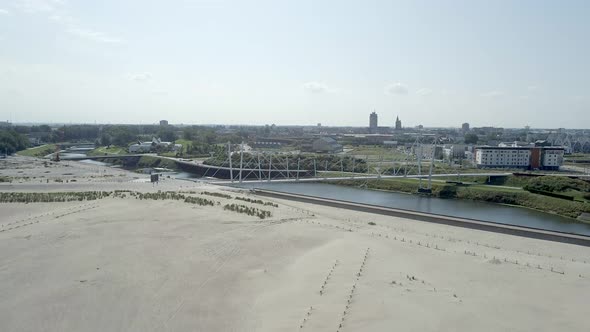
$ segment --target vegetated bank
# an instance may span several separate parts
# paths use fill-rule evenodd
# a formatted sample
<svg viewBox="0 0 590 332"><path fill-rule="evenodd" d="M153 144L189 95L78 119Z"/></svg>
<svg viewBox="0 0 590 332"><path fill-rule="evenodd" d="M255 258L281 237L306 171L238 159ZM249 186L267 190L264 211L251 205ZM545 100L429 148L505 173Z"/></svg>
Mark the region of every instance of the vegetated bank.
<svg viewBox="0 0 590 332"><path fill-rule="evenodd" d="M46 144L48 145L44 145L24 150L22 150L17 152L18 155L31 157L42 158L50 154L55 152L56 148L56 144Z"/></svg>
<svg viewBox="0 0 590 332"><path fill-rule="evenodd" d="M543 177L533 177L526 179L507 179L503 182L515 183L520 182L525 183L522 188L511 188L489 185L459 183L451 183L436 181L432 181L432 196L437 198L470 200L524 207L571 218L577 218L583 213L590 213L590 184L585 181L564 177L547 176ZM336 180L335 184L357 187L362 186L370 189L417 194L419 186L418 180L412 179L381 179L377 180Z"/></svg>
<svg viewBox="0 0 590 332"><path fill-rule="evenodd" d="M103 159L98 158L96 160L112 164L121 166L128 170L138 170L146 168L164 168L177 171L181 169L175 161L170 159L153 156L145 156L135 157L107 158Z"/></svg>
<svg viewBox="0 0 590 332"><path fill-rule="evenodd" d="M116 146L100 146L102 147L98 147L93 150L87 152L87 155L90 156L113 155L114 154L125 154L127 153L127 149L126 147Z"/></svg>

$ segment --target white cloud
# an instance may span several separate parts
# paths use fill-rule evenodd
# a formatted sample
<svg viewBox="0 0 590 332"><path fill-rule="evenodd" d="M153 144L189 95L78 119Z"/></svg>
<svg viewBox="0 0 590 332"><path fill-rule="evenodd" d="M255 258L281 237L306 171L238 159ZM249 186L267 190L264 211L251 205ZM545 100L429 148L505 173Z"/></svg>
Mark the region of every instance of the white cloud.
<svg viewBox="0 0 590 332"><path fill-rule="evenodd" d="M527 89L528 91L533 92L537 90L538 88L537 86L531 85L532 86L528 86Z"/></svg>
<svg viewBox="0 0 590 332"><path fill-rule="evenodd" d="M20 0L17 6L24 11L29 13L42 12L54 12L60 9L65 4L65 0Z"/></svg>
<svg viewBox="0 0 590 332"><path fill-rule="evenodd" d="M501 91L493 90L495 91L490 91L480 94L481 97L490 98L497 98L501 97L505 95L505 93Z"/></svg>
<svg viewBox="0 0 590 332"><path fill-rule="evenodd" d="M143 72L145 73L138 73L125 75L126 79L131 80L137 82L144 82L151 81L153 77L153 75L152 74L148 72Z"/></svg>
<svg viewBox="0 0 590 332"><path fill-rule="evenodd" d="M10 12L4 9L1 9L0 7L0 15L9 15L10 13Z"/></svg>
<svg viewBox="0 0 590 332"><path fill-rule="evenodd" d="M399 82L397 83L390 84L385 87L385 92L386 94L395 95L406 95L408 94L408 90L407 86Z"/></svg>
<svg viewBox="0 0 590 332"><path fill-rule="evenodd" d="M74 17L69 14L65 0L20 0L18 7L22 11L29 14L40 13L47 16L47 19L63 27L65 32L76 37L96 42L116 44L124 41L120 38L110 36L105 33L85 28Z"/></svg>
<svg viewBox="0 0 590 332"><path fill-rule="evenodd" d="M426 88L421 88L423 89L419 89L416 93L421 96L428 96L432 94L434 92L430 89Z"/></svg>
<svg viewBox="0 0 590 332"><path fill-rule="evenodd" d="M65 31L78 37L86 39L93 41L104 43L121 43L124 41L119 38L109 36L104 33L98 31L94 31L77 27L70 27Z"/></svg>
<svg viewBox="0 0 590 332"><path fill-rule="evenodd" d="M329 88L326 84L321 82L312 81L303 84L303 88L308 92L315 93L325 93L333 91L333 90Z"/></svg>

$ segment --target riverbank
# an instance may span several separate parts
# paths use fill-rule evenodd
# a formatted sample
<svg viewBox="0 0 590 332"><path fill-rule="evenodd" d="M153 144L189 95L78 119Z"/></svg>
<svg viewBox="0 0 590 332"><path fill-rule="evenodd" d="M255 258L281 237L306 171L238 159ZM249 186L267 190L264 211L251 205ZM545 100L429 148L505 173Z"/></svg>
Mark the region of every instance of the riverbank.
<svg viewBox="0 0 590 332"><path fill-rule="evenodd" d="M167 178L157 186L150 184L148 176L114 168L68 161L58 163L29 158L12 157L0 161L0 175L19 180L0 184L0 192L10 194L0 206L0 318L4 330L87 331L280 331L295 330L324 331L441 331L555 330L586 331L590 328L583 311L590 288L590 248L362 212L253 195L249 191Z"/></svg>
<svg viewBox="0 0 590 332"><path fill-rule="evenodd" d="M440 198L469 200L503 204L528 208L543 212L567 217L580 222L585 222L576 218L582 214L590 212L590 204L581 202L565 200L532 193L519 189L500 186L459 184L434 181L432 183L432 196ZM339 185L354 187L365 187L369 189L415 194L417 193L419 186L419 181L412 179L381 179L377 180L339 180L332 182Z"/></svg>
<svg viewBox="0 0 590 332"><path fill-rule="evenodd" d="M146 156L136 157L112 158L99 159L101 158L95 158L95 160L116 165L121 166L128 170L135 170L147 168L163 168L176 171L180 171L180 168L176 162L171 159L154 156L144 155Z"/></svg>
<svg viewBox="0 0 590 332"><path fill-rule="evenodd" d="M24 150L18 151L17 154L21 156L34 157L38 158L42 158L50 154L54 153L56 149L56 145L54 144L45 144L47 145L43 145L36 147L31 148Z"/></svg>

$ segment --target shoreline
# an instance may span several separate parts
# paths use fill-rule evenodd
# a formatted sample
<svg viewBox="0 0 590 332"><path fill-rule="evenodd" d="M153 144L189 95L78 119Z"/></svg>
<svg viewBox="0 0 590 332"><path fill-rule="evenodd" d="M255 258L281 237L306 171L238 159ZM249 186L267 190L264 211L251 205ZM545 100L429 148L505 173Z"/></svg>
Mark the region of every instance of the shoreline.
<svg viewBox="0 0 590 332"><path fill-rule="evenodd" d="M462 227L499 233L544 240L572 244L576 244L582 246L590 247L590 236L586 235L564 232L554 231L531 227L512 225L473 219L461 218L452 216L421 212L396 208L392 208L380 206L346 201L299 194L295 194L262 189L255 189L255 194L263 196L295 200L313 204L323 204L344 209L401 217L422 221L437 223L458 227Z"/></svg>
<svg viewBox="0 0 590 332"><path fill-rule="evenodd" d="M574 223L590 224L589 223L571 216L563 214L558 213L552 210L545 210L538 208L533 207L520 204L512 204L472 198L450 197L430 196L434 198L454 200L463 201L467 201L480 202L501 205L513 207L518 208L522 208L539 212L550 215L553 215L569 219ZM368 190L372 190L382 192L388 192L416 196L417 194L413 192L376 188L371 188L368 186L361 189ZM334 182L330 182L331 184L343 186L348 187L357 188L359 187L342 181L358 181L356 180L335 180ZM501 195L504 193L500 190L497 194ZM532 193L522 190L526 194L532 194ZM575 202L580 203L585 204L582 202Z"/></svg>

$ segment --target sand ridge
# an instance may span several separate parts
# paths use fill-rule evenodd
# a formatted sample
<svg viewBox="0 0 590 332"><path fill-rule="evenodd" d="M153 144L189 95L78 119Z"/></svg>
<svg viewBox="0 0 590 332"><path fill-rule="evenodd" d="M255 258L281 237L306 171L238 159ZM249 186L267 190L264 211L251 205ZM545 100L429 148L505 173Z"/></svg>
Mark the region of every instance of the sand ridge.
<svg viewBox="0 0 590 332"><path fill-rule="evenodd" d="M215 201L213 206L202 206L172 199L140 199L129 194L88 201L41 203L0 203L0 325L3 331L386 331L397 330L424 331L556 331L589 331L590 323L585 317L585 307L590 291L590 248L421 222L252 195L247 191L167 178L157 186L144 182L147 176L118 169L75 162L46 166L42 161L19 157L0 164L0 175L19 178L11 183L0 183L0 192L59 192L126 190L141 193L168 191ZM272 211L272 216L265 219L222 209L231 203ZM277 207L236 200L236 196L276 203ZM231 199L201 193L206 192L230 195ZM69 182L54 181L65 176Z"/></svg>

